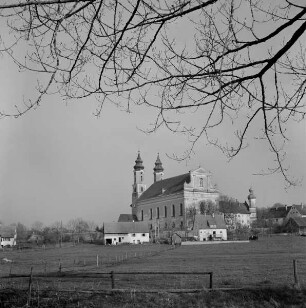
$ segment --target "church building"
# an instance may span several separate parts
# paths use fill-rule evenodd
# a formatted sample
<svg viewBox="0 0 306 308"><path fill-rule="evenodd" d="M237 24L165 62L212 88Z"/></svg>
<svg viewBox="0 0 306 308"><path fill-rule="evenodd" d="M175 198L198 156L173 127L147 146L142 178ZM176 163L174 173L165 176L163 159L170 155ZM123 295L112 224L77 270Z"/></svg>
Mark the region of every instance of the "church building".
<svg viewBox="0 0 306 308"><path fill-rule="evenodd" d="M193 218L189 215L194 211L199 212L201 202L209 201L215 205L219 196L219 192L212 183L212 174L201 167L195 170L189 171L188 173L169 178L164 179L164 169L158 154L153 170L154 178L154 183L147 188L145 177L144 165L139 152L134 167L134 179L132 197L132 215L139 221L143 221L148 222L150 229L159 232L170 230L186 230Z"/></svg>

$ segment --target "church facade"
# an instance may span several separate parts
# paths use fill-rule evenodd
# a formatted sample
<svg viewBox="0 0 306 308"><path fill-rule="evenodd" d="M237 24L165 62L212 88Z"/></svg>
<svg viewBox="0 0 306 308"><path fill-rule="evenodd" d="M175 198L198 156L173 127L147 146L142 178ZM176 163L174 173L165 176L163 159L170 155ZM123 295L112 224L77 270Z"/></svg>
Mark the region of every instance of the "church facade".
<svg viewBox="0 0 306 308"><path fill-rule="evenodd" d="M144 221L148 223L150 229L156 232L171 230L187 230L190 226L191 221L194 219L193 215L199 213L200 209L200 204L204 202L209 202L216 205L219 197L219 192L212 182L212 174L201 167L184 174L169 178L164 179L164 170L158 154L153 170L154 178L154 183L147 188L145 181L145 174L143 162L139 152L134 167L134 179L132 197L132 214L139 221Z"/></svg>

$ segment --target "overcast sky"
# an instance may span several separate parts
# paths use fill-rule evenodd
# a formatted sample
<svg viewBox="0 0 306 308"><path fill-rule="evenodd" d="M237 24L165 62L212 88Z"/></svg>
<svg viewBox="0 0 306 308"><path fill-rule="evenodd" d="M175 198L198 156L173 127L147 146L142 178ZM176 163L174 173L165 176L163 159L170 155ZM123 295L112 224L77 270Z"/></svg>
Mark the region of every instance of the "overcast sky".
<svg viewBox="0 0 306 308"><path fill-rule="evenodd" d="M12 118L0 120L0 220L5 224L20 222L30 226L35 221L42 221L45 225L61 219L64 223L73 218L79 217L93 221L99 225L105 222L117 221L119 213L130 213L133 178L133 167L139 149L145 166L145 181L148 187L153 181L153 166L158 152L164 167L165 178L185 173L200 166L212 172L214 182L221 192L243 202L247 197L250 186L254 189L258 206L271 206L277 202L288 204L306 202L306 191L305 187L306 175L306 122L292 123L287 128L290 141L287 145L287 162L290 166L290 174L302 181L300 185L285 192L284 178L278 174L267 176L254 175L271 166L273 158L267 147L262 141L251 139L256 136L256 126L250 133L250 146L229 163L225 156L216 148L207 144L206 139L201 139L195 149L195 154L187 161L179 162L169 159L166 155L181 154L188 148L187 138L182 135L176 135L164 129L150 135L145 134L137 128L147 128L151 120L151 112L144 108L132 108L132 113L129 114L112 105L106 105L100 118L94 118L93 113L97 104L93 99L65 104L58 95L54 95L45 99L39 108L17 119ZM28 95L36 78L18 73L13 65L0 57L1 109L21 103L22 97ZM218 131L219 136L226 136L227 126Z"/></svg>

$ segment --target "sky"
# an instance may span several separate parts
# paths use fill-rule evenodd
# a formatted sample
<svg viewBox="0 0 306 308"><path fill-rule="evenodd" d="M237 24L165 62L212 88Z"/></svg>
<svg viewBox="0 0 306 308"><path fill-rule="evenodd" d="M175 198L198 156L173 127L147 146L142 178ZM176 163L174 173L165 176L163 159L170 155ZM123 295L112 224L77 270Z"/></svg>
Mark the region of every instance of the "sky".
<svg viewBox="0 0 306 308"><path fill-rule="evenodd" d="M36 221L40 221L47 225L60 220L65 223L74 218L80 217L101 226L103 222L117 221L119 213L131 213L130 206L132 197L133 167L139 150L145 166L145 181L148 187L153 183L153 168L158 152L165 170L165 178L185 173L200 166L212 172L214 182L222 193L244 202L247 198L249 188L252 187L257 198L257 207L271 206L277 202L288 204L306 203L306 126L305 121L298 123L291 123L287 128L289 139L287 146L287 161L290 166L289 174L301 180L301 184L286 191L283 177L279 174L266 176L254 175L271 166L273 158L267 147L262 141L250 138L250 146L230 161L216 148L208 144L205 139L200 139L190 159L180 162L171 159L167 156L183 154L188 147L187 136L174 134L163 128L155 133L148 135L139 130L147 128L151 120L150 110L140 107L133 107L130 114L113 105L106 105L100 118L96 118L93 114L96 104L93 98L66 104L57 94L45 98L40 107L17 119L11 118L0 119L0 219L3 224L7 224L20 222L28 226ZM37 76L28 77L19 73L14 65L0 58L1 109L21 103L23 97L30 93ZM225 126L217 133L225 136L227 127Z"/></svg>

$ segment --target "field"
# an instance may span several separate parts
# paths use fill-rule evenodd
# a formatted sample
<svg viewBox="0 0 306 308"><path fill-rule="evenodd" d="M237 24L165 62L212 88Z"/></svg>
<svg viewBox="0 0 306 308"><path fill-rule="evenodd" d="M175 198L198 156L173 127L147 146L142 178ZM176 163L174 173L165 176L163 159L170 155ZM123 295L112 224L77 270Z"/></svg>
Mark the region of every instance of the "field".
<svg viewBox="0 0 306 308"><path fill-rule="evenodd" d="M70 292L74 290L85 292L97 292L111 288L110 272L114 271L115 276L113 282L118 289L128 288L132 291L128 298L136 299L139 290L149 291L153 289L158 289L162 292L168 289L174 290L181 289L202 289L204 293L209 286L209 277L198 272L213 272L213 289L236 288L250 288L253 295L249 298L255 298L256 288L265 289L272 293L276 290L291 290L294 284L293 265L293 260L297 260L297 270L299 282L302 290L306 288L306 237L292 236L271 236L247 243L221 244L173 247L166 245L139 245L103 246L84 244L70 247L27 250L5 250L0 252L1 267L0 272L2 289L27 289L29 277L17 278L13 275L29 275L32 267L33 277L33 291L50 289L54 292ZM137 275L130 272L192 272L192 275L182 274ZM157 299L152 295L147 294L144 298L150 297L149 303L154 303ZM185 297L191 297L190 293L179 300L183 302ZM220 293L219 299L228 296ZM117 299L125 298L121 294ZM300 297L306 295L301 291ZM12 262L3 261L4 259L11 260ZM114 301L113 296L108 299ZM122 272L131 274L118 274ZM201 296L197 294L193 298ZM207 294L206 299L211 297ZM283 295L287 292L281 291Z"/></svg>

